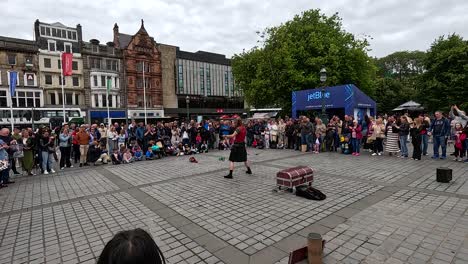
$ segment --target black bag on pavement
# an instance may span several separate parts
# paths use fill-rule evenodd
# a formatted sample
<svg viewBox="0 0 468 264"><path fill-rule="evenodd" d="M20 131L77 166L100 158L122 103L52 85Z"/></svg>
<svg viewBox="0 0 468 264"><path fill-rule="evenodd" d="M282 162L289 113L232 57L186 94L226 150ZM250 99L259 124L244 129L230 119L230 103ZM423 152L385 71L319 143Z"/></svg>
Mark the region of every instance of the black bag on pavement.
<svg viewBox="0 0 468 264"><path fill-rule="evenodd" d="M296 196L303 197L310 200L322 200L326 199L326 195L319 190L315 188L302 185L303 186L297 186L296 189Z"/></svg>

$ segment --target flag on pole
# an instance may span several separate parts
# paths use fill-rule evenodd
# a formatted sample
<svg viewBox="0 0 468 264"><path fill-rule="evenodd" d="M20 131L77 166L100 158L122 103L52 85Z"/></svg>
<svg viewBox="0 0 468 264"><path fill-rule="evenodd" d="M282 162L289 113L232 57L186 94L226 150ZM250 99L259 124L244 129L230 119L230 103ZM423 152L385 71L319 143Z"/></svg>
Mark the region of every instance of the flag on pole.
<svg viewBox="0 0 468 264"><path fill-rule="evenodd" d="M62 53L62 66L63 76L71 76L72 74L72 59L73 55L70 53Z"/></svg>
<svg viewBox="0 0 468 264"><path fill-rule="evenodd" d="M9 74L10 84L9 82L10 88L10 94L12 98L15 94L15 89L16 89L18 73L15 71L10 71Z"/></svg>
<svg viewBox="0 0 468 264"><path fill-rule="evenodd" d="M107 93L110 94L110 91L112 87L112 79L111 78L107 78Z"/></svg>

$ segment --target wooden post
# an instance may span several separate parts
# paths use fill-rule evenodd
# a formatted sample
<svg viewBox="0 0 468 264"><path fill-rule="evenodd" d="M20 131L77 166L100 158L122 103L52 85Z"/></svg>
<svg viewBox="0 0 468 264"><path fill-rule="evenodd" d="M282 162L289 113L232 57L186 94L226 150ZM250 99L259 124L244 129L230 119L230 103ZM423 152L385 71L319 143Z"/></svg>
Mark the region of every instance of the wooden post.
<svg viewBox="0 0 468 264"><path fill-rule="evenodd" d="M322 257L323 253L322 244L322 237L320 234L316 233L309 233L308 238L308 263L311 264L322 264Z"/></svg>

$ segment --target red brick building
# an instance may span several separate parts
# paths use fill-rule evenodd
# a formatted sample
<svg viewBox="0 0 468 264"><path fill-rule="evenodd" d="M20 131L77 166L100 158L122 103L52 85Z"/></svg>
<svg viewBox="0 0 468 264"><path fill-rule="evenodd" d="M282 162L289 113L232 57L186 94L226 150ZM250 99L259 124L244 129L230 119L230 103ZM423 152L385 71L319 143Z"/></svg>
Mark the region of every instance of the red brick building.
<svg viewBox="0 0 468 264"><path fill-rule="evenodd" d="M119 33L119 28L117 24L114 25L114 43L116 48L121 48L123 51L124 74L127 88L127 103L129 108L137 108L141 110L144 106L144 91L143 86L146 86L146 105L148 109L159 110L163 110L162 66L161 68L161 54L154 39L147 32L144 27L144 23L142 19L141 27L135 35L130 35ZM162 111L160 114L163 115Z"/></svg>

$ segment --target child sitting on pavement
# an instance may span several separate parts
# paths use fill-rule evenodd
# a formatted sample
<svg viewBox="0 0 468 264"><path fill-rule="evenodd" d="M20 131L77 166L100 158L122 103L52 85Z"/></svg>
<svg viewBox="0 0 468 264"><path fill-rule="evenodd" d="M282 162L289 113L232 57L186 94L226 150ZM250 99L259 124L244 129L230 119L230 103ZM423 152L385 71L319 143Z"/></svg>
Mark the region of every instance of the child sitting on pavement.
<svg viewBox="0 0 468 264"><path fill-rule="evenodd" d="M131 149L127 149L123 155L123 163L126 164L132 163L134 160L134 159L130 150Z"/></svg>

